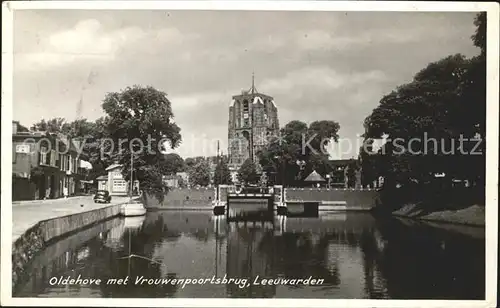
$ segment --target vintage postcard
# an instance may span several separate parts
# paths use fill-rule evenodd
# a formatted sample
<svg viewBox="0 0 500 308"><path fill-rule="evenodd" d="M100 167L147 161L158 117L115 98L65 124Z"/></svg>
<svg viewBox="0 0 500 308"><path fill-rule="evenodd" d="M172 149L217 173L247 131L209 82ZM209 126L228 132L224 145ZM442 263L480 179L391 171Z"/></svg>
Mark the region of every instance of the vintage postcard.
<svg viewBox="0 0 500 308"><path fill-rule="evenodd" d="M2 3L2 111L1 304L5 306L264 307L495 307L497 302L499 5L495 3L442 2L288 1L16 1Z"/></svg>

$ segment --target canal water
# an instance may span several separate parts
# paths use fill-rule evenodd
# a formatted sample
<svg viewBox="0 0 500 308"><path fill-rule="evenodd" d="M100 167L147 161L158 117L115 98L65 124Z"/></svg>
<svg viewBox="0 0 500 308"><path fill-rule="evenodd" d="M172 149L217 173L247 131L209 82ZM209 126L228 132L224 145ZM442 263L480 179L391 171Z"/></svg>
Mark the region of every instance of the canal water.
<svg viewBox="0 0 500 308"><path fill-rule="evenodd" d="M449 226L445 228L395 219L379 220L367 213L341 213L322 215L316 218L276 217L273 221L259 222L228 222L222 217L214 217L211 212L195 211L152 211L144 217L112 219L57 241L49 246L35 258L13 292L15 297L98 297L113 298L136 297L261 298L404 299L484 299L485 285L485 258L484 229ZM78 278L82 280L77 283L69 281Z"/></svg>

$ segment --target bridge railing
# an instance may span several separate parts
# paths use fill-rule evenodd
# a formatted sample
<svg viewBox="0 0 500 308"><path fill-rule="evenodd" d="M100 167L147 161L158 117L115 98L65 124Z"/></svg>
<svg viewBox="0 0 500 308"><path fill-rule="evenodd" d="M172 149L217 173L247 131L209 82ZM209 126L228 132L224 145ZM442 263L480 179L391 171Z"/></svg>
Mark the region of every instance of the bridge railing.
<svg viewBox="0 0 500 308"><path fill-rule="evenodd" d="M274 187L273 185L274 203L278 206L283 206L284 204L284 190L282 185L275 185Z"/></svg>
<svg viewBox="0 0 500 308"><path fill-rule="evenodd" d="M229 194L274 194L274 202L282 204L284 201L284 191L282 186L278 185L271 187L238 187L235 185L219 185L216 192L216 197L214 201L214 206L220 206L225 205Z"/></svg>
<svg viewBox="0 0 500 308"><path fill-rule="evenodd" d="M217 192L216 206L220 206L224 205L227 201L227 197L229 193L233 193L235 190L235 189L234 185L219 185Z"/></svg>

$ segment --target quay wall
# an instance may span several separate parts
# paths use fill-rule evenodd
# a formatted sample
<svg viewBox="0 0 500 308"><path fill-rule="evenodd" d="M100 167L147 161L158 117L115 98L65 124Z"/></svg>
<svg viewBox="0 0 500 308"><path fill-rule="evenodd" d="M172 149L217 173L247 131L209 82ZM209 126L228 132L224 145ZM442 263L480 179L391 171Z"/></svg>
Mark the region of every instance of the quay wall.
<svg viewBox="0 0 500 308"><path fill-rule="evenodd" d="M321 202L325 203L332 202L339 202L345 205L347 210L371 210L375 205L375 201L378 195L378 190L363 189L307 188L284 188L284 198L285 202L297 203L300 202ZM216 193L215 188L186 188L182 189L173 189L164 195L162 201L153 195L146 194L143 201L146 207L152 209L183 209L181 208L192 209L196 208L203 209L208 209L212 207L212 203L216 198Z"/></svg>
<svg viewBox="0 0 500 308"><path fill-rule="evenodd" d="M106 232L114 228L119 227L122 222L121 218L114 218L100 222L77 233L74 233L58 241L56 241L45 248L27 265L23 275L18 277L18 282L16 287L13 291L13 297L23 297L33 284L41 286L48 285L48 279L46 273L58 270L78 263L78 253L77 248L97 236L102 232Z"/></svg>
<svg viewBox="0 0 500 308"><path fill-rule="evenodd" d="M284 198L285 202L297 203L304 202L335 203L343 203L346 210L369 210L375 207L377 196L378 198L378 191L369 189L357 189L315 188L286 188Z"/></svg>
<svg viewBox="0 0 500 308"><path fill-rule="evenodd" d="M157 196L150 194L144 194L143 201L146 208L151 209L177 209L188 208L211 209L213 200L215 200L216 192L215 188L178 188L169 190L166 194L163 195L163 200L160 200Z"/></svg>
<svg viewBox="0 0 500 308"><path fill-rule="evenodd" d="M25 275L26 269L35 256L51 244L54 240L82 229L99 222L119 215L121 203L94 210L50 219L41 221L29 229L13 243L12 252L12 286L15 288L20 277Z"/></svg>

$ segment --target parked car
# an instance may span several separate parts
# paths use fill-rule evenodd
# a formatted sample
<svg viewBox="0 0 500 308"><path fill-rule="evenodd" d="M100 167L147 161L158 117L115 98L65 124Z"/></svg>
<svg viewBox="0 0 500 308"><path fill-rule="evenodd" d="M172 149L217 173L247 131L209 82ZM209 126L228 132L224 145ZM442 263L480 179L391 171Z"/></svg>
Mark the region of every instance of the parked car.
<svg viewBox="0 0 500 308"><path fill-rule="evenodd" d="M111 199L111 197L109 191L104 190L101 190L97 191L94 197L94 202L97 203L110 203Z"/></svg>

